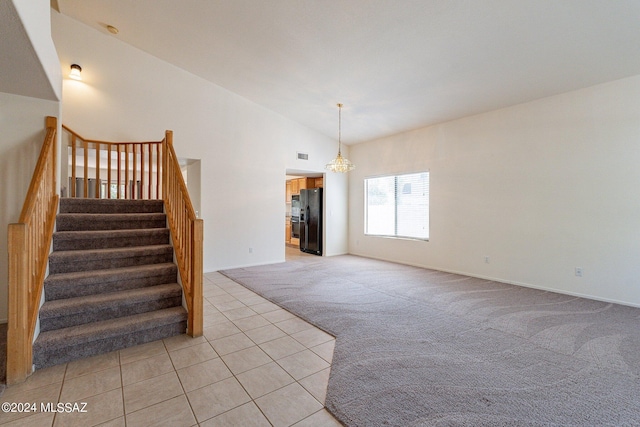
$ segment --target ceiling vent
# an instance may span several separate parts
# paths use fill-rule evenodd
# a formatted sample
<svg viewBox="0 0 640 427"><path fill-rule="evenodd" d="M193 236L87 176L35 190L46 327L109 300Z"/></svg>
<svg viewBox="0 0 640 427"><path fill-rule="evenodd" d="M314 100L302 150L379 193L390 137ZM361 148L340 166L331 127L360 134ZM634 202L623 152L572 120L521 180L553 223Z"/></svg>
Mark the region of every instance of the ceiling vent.
<svg viewBox="0 0 640 427"><path fill-rule="evenodd" d="M308 153L305 153L297 152L297 159L302 160L308 160Z"/></svg>

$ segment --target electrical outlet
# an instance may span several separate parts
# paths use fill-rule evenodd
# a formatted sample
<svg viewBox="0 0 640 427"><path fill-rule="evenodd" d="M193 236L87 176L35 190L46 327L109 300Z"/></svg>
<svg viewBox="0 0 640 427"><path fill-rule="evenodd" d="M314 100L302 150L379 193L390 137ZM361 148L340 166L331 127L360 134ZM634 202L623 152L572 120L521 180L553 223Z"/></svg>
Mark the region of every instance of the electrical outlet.
<svg viewBox="0 0 640 427"><path fill-rule="evenodd" d="M489 256L485 256L484 258L484 262L487 264L491 263L490 262L490 260Z"/></svg>
<svg viewBox="0 0 640 427"><path fill-rule="evenodd" d="M249 253L253 253L253 248L251 247L249 247Z"/></svg>
<svg viewBox="0 0 640 427"><path fill-rule="evenodd" d="M584 276L583 275L583 269L580 267L576 267L575 270L575 276L580 277Z"/></svg>

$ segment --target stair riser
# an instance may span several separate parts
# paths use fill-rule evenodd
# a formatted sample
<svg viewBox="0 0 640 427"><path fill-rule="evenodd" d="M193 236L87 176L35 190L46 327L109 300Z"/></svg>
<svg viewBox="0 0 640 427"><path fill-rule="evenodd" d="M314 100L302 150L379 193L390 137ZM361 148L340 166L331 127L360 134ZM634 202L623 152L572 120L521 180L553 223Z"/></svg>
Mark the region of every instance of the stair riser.
<svg viewBox="0 0 640 427"><path fill-rule="evenodd" d="M134 332L124 331L120 336L105 338L90 342L52 348L52 347L47 348L38 346L38 342L34 343L33 354L33 363L38 370L47 367L83 358L106 353L158 340L185 333L187 323L185 319L184 321L156 327L142 331Z"/></svg>
<svg viewBox="0 0 640 427"><path fill-rule="evenodd" d="M133 275L115 275L97 283L89 280L84 282L72 280L60 281L45 284L45 296L47 301L51 301L61 299L78 297L103 293L130 290L176 282L177 274L177 267L165 272L161 272L158 274L150 274L143 277L130 277Z"/></svg>
<svg viewBox="0 0 640 427"><path fill-rule="evenodd" d="M58 215L56 222L56 231L87 231L110 230L140 229L161 228L166 228L166 218L155 217L147 219L128 219L124 220L119 218L107 218L98 220L92 219L78 219L71 216L66 216Z"/></svg>
<svg viewBox="0 0 640 427"><path fill-rule="evenodd" d="M59 329L75 326L87 323L100 321L138 314L167 308L180 306L182 302L181 294L169 298L155 299L148 301L142 301L129 304L124 304L102 305L94 307L88 307L81 313L74 313L70 315L47 318L41 314L40 321L41 332L45 332L50 330Z"/></svg>
<svg viewBox="0 0 640 427"><path fill-rule="evenodd" d="M173 262L173 255L170 251L166 252L135 256L129 256L102 258L96 257L66 257L63 259L54 259L50 256L49 265L50 274L67 273L80 271L97 270L154 264Z"/></svg>
<svg viewBox="0 0 640 427"><path fill-rule="evenodd" d="M163 212L164 205L162 200L116 200L69 198L62 198L60 201L60 213L119 213L123 212L132 213L152 213Z"/></svg>
<svg viewBox="0 0 640 427"><path fill-rule="evenodd" d="M94 237L88 236L80 236L76 238L70 238L66 235L64 239L57 238L54 233L53 242L53 251L79 250L96 249L118 248L139 246L160 245L169 243L169 231L163 228L161 232L152 234L146 233L132 234L125 236L99 236Z"/></svg>
<svg viewBox="0 0 640 427"><path fill-rule="evenodd" d="M138 201L83 199L61 199L52 252L49 257L49 275L45 282L45 302L40 311L40 332L33 346L33 363L37 369L109 352L185 333L187 326L187 313L182 305L182 288L176 283L177 267L173 261L173 255L163 201Z"/></svg>

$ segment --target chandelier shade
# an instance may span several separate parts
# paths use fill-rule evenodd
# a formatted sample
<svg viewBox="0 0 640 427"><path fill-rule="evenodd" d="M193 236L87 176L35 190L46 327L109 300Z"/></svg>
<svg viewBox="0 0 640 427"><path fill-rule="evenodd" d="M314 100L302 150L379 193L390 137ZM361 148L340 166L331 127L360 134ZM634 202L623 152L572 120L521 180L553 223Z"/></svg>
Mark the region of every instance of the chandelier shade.
<svg viewBox="0 0 640 427"><path fill-rule="evenodd" d="M338 137L339 147L337 157L327 164L325 168L329 171L333 172L344 173L351 171L355 169L355 165L350 161L346 158L341 155L341 111L343 104L337 104L339 111L339 128Z"/></svg>

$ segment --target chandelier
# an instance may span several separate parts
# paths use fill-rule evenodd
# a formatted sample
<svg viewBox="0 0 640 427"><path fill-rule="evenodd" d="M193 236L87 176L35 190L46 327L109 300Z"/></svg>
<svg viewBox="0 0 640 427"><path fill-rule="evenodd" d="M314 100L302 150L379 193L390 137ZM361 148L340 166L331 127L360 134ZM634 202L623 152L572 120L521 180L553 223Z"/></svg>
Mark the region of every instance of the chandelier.
<svg viewBox="0 0 640 427"><path fill-rule="evenodd" d="M339 109L339 131L338 135L339 147L337 157L325 166L328 171L344 173L351 171L355 169L355 165L347 159L341 155L341 109L344 105L339 103L337 105Z"/></svg>

